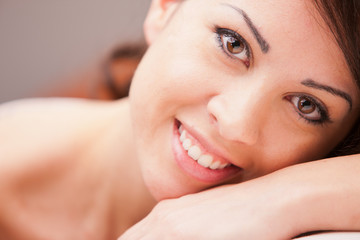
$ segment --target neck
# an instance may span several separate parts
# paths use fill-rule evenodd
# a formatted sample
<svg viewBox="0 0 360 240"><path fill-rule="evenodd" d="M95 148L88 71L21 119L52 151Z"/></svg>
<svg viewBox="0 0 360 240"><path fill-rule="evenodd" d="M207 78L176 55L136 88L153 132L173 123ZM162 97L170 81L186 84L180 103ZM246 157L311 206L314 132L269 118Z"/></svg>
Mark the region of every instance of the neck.
<svg viewBox="0 0 360 240"><path fill-rule="evenodd" d="M110 159L108 169L109 169L110 195L112 209L110 211L112 214L112 224L113 232L119 235L134 224L142 219L149 213L156 203L145 185L137 158L133 140L132 125L130 116L129 101L126 99L114 103L114 108L117 112L113 119L108 132L105 146L111 149L105 152L109 153L108 159Z"/></svg>

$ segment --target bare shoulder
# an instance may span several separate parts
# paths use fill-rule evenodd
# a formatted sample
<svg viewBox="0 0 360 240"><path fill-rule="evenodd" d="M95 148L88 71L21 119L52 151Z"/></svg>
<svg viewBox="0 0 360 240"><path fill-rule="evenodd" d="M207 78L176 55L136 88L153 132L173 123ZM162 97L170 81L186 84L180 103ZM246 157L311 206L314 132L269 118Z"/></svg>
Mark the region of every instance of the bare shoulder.
<svg viewBox="0 0 360 240"><path fill-rule="evenodd" d="M102 128L105 127L107 119L106 114L110 111L104 102L74 99L31 99L27 100L20 100L7 103L0 105L0 177L6 177L8 181L10 176L23 175L30 171L36 172L39 168L48 167L65 164L67 159L71 160L74 155L79 154L93 140L95 135L100 133Z"/></svg>
<svg viewBox="0 0 360 240"><path fill-rule="evenodd" d="M91 152L106 144L97 144L108 129L118 116L118 104L111 102L71 99L32 99L11 102L0 105L0 200L1 204L0 209L0 232L8 234L13 239L49 239L52 233L57 229L65 229L58 233L58 239L80 239L74 233L81 234L88 231L86 224L80 227L79 223L95 211L101 222L105 220L99 218L101 211L95 209L90 201L98 190L102 192L101 166L98 164L94 166L90 165L89 156L102 154ZM79 231L73 231L73 227L77 227ZM98 230L94 225L93 231ZM78 211L80 205L82 210Z"/></svg>

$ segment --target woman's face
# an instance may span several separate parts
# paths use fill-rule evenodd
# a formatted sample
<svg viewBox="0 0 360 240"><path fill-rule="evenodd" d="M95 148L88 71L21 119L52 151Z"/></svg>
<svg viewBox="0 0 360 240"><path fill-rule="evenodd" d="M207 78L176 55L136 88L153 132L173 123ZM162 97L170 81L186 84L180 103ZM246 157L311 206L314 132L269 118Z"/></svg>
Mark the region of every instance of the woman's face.
<svg viewBox="0 0 360 240"><path fill-rule="evenodd" d="M294 0L261 1L245 0L199 0L177 1L161 0L151 9L146 27L157 29L151 33L150 47L135 75L130 95L138 154L146 183L157 199L181 196L220 184L240 182L261 176L287 166L324 157L339 143L349 131L357 116L358 88L352 79L341 51L330 34L327 26L312 5L312 1Z"/></svg>

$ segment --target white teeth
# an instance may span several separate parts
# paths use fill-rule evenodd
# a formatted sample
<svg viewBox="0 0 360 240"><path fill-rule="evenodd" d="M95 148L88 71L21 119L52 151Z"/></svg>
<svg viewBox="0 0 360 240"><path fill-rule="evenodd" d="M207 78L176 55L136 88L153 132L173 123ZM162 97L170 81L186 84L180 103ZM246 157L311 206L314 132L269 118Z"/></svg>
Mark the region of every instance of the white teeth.
<svg viewBox="0 0 360 240"><path fill-rule="evenodd" d="M179 131L181 135L183 132L183 127L182 124L179 128Z"/></svg>
<svg viewBox="0 0 360 240"><path fill-rule="evenodd" d="M186 132L184 131L183 130L180 137L180 141L183 142L184 142L184 141L186 138Z"/></svg>
<svg viewBox="0 0 360 240"><path fill-rule="evenodd" d="M218 169L221 164L219 161L215 161L217 162L213 162L210 166L210 168L214 170L214 169Z"/></svg>
<svg viewBox="0 0 360 240"><path fill-rule="evenodd" d="M223 169L228 166L231 164L229 164L223 163L225 164L221 164L218 168L219 169Z"/></svg>
<svg viewBox="0 0 360 240"><path fill-rule="evenodd" d="M211 165L213 160L212 156L208 155L203 155L199 158L198 162L200 165L207 168L211 166L209 165Z"/></svg>
<svg viewBox="0 0 360 240"><path fill-rule="evenodd" d="M190 148L192 144L190 139L185 139L183 142L183 146L185 150L189 150L189 148Z"/></svg>
<svg viewBox="0 0 360 240"><path fill-rule="evenodd" d="M182 143L183 147L191 158L198 162L198 164L204 167L209 168L213 170L223 169L231 165L226 163L222 164L218 161L214 161L212 156L207 154L202 155L201 148L195 145L192 145L192 141L186 137L187 132L186 131L181 125L179 129L180 137L180 142Z"/></svg>
<svg viewBox="0 0 360 240"><path fill-rule="evenodd" d="M188 151L188 155L195 160L198 160L200 157L202 152L201 151L199 147L197 146L192 146Z"/></svg>

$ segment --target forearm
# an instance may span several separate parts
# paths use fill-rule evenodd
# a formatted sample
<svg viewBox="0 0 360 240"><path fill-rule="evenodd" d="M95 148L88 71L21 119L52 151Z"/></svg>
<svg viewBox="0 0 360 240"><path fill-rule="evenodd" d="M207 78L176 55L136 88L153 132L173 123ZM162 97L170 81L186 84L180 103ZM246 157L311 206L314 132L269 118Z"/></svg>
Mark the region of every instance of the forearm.
<svg viewBox="0 0 360 240"><path fill-rule="evenodd" d="M284 205L282 211L285 220L291 224L292 230L296 234L309 231L324 230L360 230L360 210L359 206L360 200L360 155L354 155L352 156L340 157L301 164L283 169L268 176L277 187L283 187L284 196L278 196L285 199L280 200Z"/></svg>
<svg viewBox="0 0 360 240"><path fill-rule="evenodd" d="M139 239L145 236L149 239L160 239L168 235L172 239L265 239L272 240L289 239L305 232L320 230L347 230L360 229L360 210L358 206L360 202L360 177L358 173L360 169L360 161L357 156L325 160L292 166L253 180L228 186L222 186L198 193L189 195L176 199L161 201L148 216L129 230L119 239Z"/></svg>

